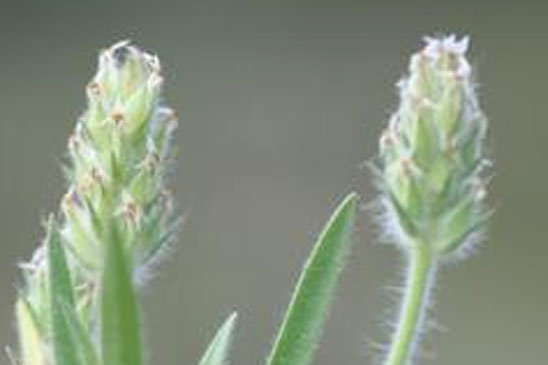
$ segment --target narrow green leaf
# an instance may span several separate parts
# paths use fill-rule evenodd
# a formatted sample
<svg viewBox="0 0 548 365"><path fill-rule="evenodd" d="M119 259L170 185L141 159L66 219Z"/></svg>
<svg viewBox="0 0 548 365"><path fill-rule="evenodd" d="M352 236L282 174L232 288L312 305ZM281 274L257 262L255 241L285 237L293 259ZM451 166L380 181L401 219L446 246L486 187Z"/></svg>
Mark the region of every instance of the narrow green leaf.
<svg viewBox="0 0 548 365"><path fill-rule="evenodd" d="M61 238L53 217L50 217L48 224L47 251L48 257L51 316L51 325L55 365L76 365L80 364L77 356L74 350L74 343L70 329L67 323L62 309L59 303L65 303L72 308L74 307L74 295L70 273L67 263L64 249L62 245Z"/></svg>
<svg viewBox="0 0 548 365"><path fill-rule="evenodd" d="M74 352L78 355L80 363L84 365L98 365L99 363L94 345L90 337L90 333L86 331L84 327L78 318L78 316L74 308L64 303L61 304L65 320L71 333L75 345Z"/></svg>
<svg viewBox="0 0 548 365"><path fill-rule="evenodd" d="M267 362L270 365L306 365L311 363L315 349L328 314L328 308L334 294L339 273L350 250L352 232L354 224L358 199L356 193L351 193L345 198L332 215L318 239L304 267Z"/></svg>
<svg viewBox="0 0 548 365"><path fill-rule="evenodd" d="M199 365L225 365L229 363L227 359L231 344L233 335L233 331L237 320L237 313L235 312L231 314L218 331L212 341L209 345L200 362Z"/></svg>
<svg viewBox="0 0 548 365"><path fill-rule="evenodd" d="M106 259L102 281L102 301L101 305L102 317L102 353L103 365L141 365L141 344L138 309L131 276L131 267L125 256L123 240L114 222L110 223L108 238L106 245Z"/></svg>
<svg viewBox="0 0 548 365"><path fill-rule="evenodd" d="M26 365L43 365L47 362L41 349L42 345L42 337L39 320L37 322L36 314L24 295L20 295L16 303L16 315L18 328L20 352L19 357L20 363Z"/></svg>

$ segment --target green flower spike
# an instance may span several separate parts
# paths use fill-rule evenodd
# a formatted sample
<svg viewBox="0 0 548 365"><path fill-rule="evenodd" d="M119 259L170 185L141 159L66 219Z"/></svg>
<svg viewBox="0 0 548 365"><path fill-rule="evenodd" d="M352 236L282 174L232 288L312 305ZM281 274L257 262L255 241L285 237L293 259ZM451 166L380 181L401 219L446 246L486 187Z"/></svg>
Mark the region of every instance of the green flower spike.
<svg viewBox="0 0 548 365"><path fill-rule="evenodd" d="M442 38L426 38L426 47L411 57L408 76L399 83L400 105L391 117L387 127L380 139L380 170L378 174L382 205L384 209L383 218L386 233L409 257L409 272L407 276L406 291L398 325L385 365L402 365L411 362L423 318L430 287L439 261L467 252L480 237L487 215L484 204L485 192L484 171L488 163L484 156L484 141L487 129L487 122L479 106L471 73L471 68L465 56L468 46L468 37L458 40L453 36Z"/></svg>
<svg viewBox="0 0 548 365"><path fill-rule="evenodd" d="M168 163L171 156L170 141L177 124L174 112L163 104L160 97L163 82L158 58L144 52L126 42L120 42L101 52L96 75L87 87L88 108L78 122L68 144L68 163L65 169L68 182L68 191L61 201L59 214L50 218L47 225L47 237L30 262L21 265L25 281L16 306L20 343L21 361L23 365L94 364L101 351L101 304L110 298L101 298L103 272L115 271L104 267L111 244L117 244L123 249L129 276L132 281L154 260L171 239L175 224L170 194L166 190L164 182ZM75 346L69 351L62 348L68 344Z"/></svg>

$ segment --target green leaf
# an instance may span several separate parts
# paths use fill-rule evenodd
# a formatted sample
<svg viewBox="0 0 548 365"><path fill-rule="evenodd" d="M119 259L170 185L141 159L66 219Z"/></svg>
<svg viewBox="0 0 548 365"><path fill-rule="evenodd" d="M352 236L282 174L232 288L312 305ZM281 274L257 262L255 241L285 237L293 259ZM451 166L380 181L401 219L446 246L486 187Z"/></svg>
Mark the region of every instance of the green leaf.
<svg viewBox="0 0 548 365"><path fill-rule="evenodd" d="M141 365L141 343L138 312L138 308L134 291L131 274L131 267L125 256L123 240L114 222L110 222L108 238L106 245L106 256L102 282L102 301L101 305L102 333L102 353L103 365Z"/></svg>
<svg viewBox="0 0 548 365"><path fill-rule="evenodd" d="M84 365L97 365L99 363L95 349L89 333L79 320L75 309L65 303L61 304L66 323L68 324L75 346L74 350L78 355L80 363Z"/></svg>
<svg viewBox="0 0 548 365"><path fill-rule="evenodd" d="M237 318L237 313L235 312L231 314L218 331L212 341L209 345L200 362L199 365L223 365L228 364L227 358L230 347Z"/></svg>
<svg viewBox="0 0 548 365"><path fill-rule="evenodd" d="M323 327L327 317L328 307L333 297L338 277L351 246L351 237L355 219L358 197L354 192L346 197L333 214L320 235L304 267L294 292L281 327L267 362L270 365L303 365L310 364Z"/></svg>
<svg viewBox="0 0 548 365"><path fill-rule="evenodd" d="M40 324L32 307L25 297L26 296L20 294L19 298L16 303L16 313L18 329L20 350L19 359L20 363L26 365L41 365L45 364L44 354L42 350L42 336L40 328Z"/></svg>
<svg viewBox="0 0 548 365"><path fill-rule="evenodd" d="M63 312L63 310L59 303L65 303L72 308L74 307L74 296L72 283L69 269L67 265L65 253L59 232L53 217L50 217L48 224L47 250L49 270L50 303L51 309L51 325L55 365L76 365L80 364L78 357L74 350L74 343L70 329Z"/></svg>

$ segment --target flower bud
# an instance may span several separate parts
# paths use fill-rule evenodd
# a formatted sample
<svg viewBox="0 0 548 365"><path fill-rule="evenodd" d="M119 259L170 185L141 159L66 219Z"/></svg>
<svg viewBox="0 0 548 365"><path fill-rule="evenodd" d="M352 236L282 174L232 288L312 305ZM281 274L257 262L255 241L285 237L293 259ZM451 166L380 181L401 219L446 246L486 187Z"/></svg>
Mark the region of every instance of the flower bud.
<svg viewBox="0 0 548 365"><path fill-rule="evenodd" d="M386 194L383 198L391 226L397 225L397 239L403 246L419 244L429 244L434 252L446 254L467 246L480 230L486 217L483 200L477 198L484 194L483 184L478 184L483 178L481 168L485 161L483 153L487 122L480 109L471 75L471 68L465 56L468 46L468 37L458 40L453 36L438 39L426 38L426 47L411 57L408 76L399 82L400 103L380 141L381 183Z"/></svg>
<svg viewBox="0 0 548 365"><path fill-rule="evenodd" d="M164 170L171 151L170 144L174 130L174 112L160 102L163 80L158 59L123 41L101 52L96 73L86 90L88 105L87 110L78 121L68 143L68 163L64 168L69 190L61 201L59 218L47 225L47 236L55 235L66 249L68 267L75 289L75 302L82 328L93 329L99 326L99 296L98 287L108 246L111 242L106 223L113 224L120 233L120 239L129 259L131 274L137 276L141 269L150 264L163 245L171 241L175 218L166 203L171 200L165 193ZM28 356L35 356L40 359L40 364L54 364L50 323L51 304L47 277L48 263L41 247L29 263L21 264L26 280L17 307L21 343L25 349L32 348Z"/></svg>

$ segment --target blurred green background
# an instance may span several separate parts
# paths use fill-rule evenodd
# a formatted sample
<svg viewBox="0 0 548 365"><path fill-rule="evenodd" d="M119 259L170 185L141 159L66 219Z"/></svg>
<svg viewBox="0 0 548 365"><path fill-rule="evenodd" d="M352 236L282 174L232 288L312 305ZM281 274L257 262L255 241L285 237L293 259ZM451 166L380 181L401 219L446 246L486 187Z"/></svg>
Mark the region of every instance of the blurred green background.
<svg viewBox="0 0 548 365"><path fill-rule="evenodd" d="M64 187L59 167L72 126L85 105L84 87L94 72L97 50L126 37L161 56L167 80L166 98L183 119L176 142L179 153L175 183L180 209L187 218L177 246L144 291L144 319L150 364L194 364L219 324L235 308L241 313L233 355L234 364L258 364L266 354L284 310L297 275L315 237L338 200L349 190L358 189L365 203L375 198L370 175L361 164L375 154L377 137L397 100L394 84L404 72L409 54L420 47L422 35L452 32L472 35L471 58L478 71L482 104L491 122L490 146L497 167L490 195L496 210L489 239L465 264L446 267L440 279L431 318L437 321L425 345L425 363L449 365L472 364L542 365L548 363L548 250L546 217L548 174L546 167L548 56L548 2L386 1L378 4L364 1L134 1L130 2L96 1L1 2L0 18L0 344L16 343L11 308L19 280L16 262L28 258L42 235L39 219L56 207ZM394 294L386 288L399 284L402 261L392 247L376 244L378 234L365 211L360 217L355 246L333 306L316 364L371 364L376 351L366 344L386 341L386 327L395 312Z"/></svg>

